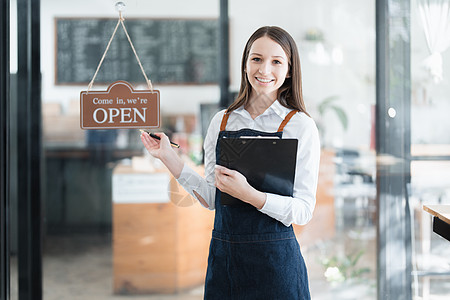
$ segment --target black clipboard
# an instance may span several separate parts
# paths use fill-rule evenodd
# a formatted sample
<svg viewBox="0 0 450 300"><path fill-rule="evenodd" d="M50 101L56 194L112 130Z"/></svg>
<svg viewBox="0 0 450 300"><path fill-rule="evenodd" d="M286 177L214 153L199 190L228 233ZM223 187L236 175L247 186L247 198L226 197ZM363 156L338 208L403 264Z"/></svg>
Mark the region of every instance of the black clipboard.
<svg viewBox="0 0 450 300"><path fill-rule="evenodd" d="M223 138L218 141L220 149L219 154L218 164L225 167L238 171L245 176L249 184L256 189L263 192L275 193L286 196L292 196L295 173L298 139L258 138ZM233 197L226 193L221 192L221 205L231 205L242 204L242 201Z"/></svg>

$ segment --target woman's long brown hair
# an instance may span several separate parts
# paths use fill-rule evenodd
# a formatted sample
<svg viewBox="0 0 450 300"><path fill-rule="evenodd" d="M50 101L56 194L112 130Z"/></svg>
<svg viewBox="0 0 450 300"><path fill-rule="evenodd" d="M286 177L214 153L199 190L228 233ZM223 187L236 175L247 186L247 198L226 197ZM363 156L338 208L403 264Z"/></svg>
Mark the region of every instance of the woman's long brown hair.
<svg viewBox="0 0 450 300"><path fill-rule="evenodd" d="M266 26L260 28L254 32L247 42L243 53L241 67L241 81L240 90L237 97L233 103L228 107L227 112L231 112L239 107L248 103L251 94L252 88L246 74L245 69L249 54L252 44L258 39L265 36L268 37L280 45L286 54L289 62L289 77L286 78L285 81L278 91L277 99L285 107L298 110L308 115L303 99L302 92L301 67L299 55L297 47L291 35L282 28L274 26Z"/></svg>

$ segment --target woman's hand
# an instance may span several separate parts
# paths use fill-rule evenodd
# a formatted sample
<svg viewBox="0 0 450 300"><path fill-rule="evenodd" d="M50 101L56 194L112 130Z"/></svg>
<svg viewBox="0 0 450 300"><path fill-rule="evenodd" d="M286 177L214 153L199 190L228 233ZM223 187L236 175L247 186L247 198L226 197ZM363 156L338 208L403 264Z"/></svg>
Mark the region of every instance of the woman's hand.
<svg viewBox="0 0 450 300"><path fill-rule="evenodd" d="M222 166L216 165L215 170L215 184L218 189L222 192L226 193L234 197L250 204L260 209L264 206L266 199L265 193L258 191L251 186L247 181L244 175L243 175L237 171L233 170L227 168Z"/></svg>
<svg viewBox="0 0 450 300"><path fill-rule="evenodd" d="M167 136L163 133L154 133L162 139L158 140L156 139L151 137L147 132L142 132L141 135L141 139L145 147L150 154L156 158L161 159L165 156L171 151L174 151L171 148L170 142Z"/></svg>
<svg viewBox="0 0 450 300"><path fill-rule="evenodd" d="M164 133L155 133L155 135L159 136L160 140L155 139L151 137L148 133L142 131L141 135L141 139L145 147L150 154L154 157L160 159L169 170L176 179L178 179L181 173L184 166L184 163L173 148L171 147L169 139Z"/></svg>

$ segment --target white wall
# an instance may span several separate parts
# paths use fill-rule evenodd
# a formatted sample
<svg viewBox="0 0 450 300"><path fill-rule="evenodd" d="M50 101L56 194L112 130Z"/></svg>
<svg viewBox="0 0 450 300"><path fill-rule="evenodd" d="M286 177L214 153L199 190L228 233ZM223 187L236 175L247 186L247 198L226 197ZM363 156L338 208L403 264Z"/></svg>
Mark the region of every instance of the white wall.
<svg viewBox="0 0 450 300"><path fill-rule="evenodd" d="M304 97L307 108L315 118L319 118L316 109L317 104L326 97L335 95L339 97L337 104L346 110L349 120L349 128L345 133L333 113L327 113L322 121L325 125L326 133L322 143L329 145L363 148L368 148L370 144L371 105L375 104L375 0L347 0L341 1L319 0L312 1L300 0L258 1L245 1L231 0L230 5L231 31L231 50L232 72L232 87L238 87L240 78L239 63L243 47L249 35L258 27L264 25L277 25L286 29L295 39L299 48L302 66L303 86ZM313 47L303 39L305 32L311 29L319 29L323 31L326 46L329 55L333 47L340 47L343 52L343 64L332 64L322 65L312 62L309 58Z"/></svg>
<svg viewBox="0 0 450 300"><path fill-rule="evenodd" d="M307 108L319 122L319 116L316 110L317 104L326 97L334 95L339 97L337 104L345 109L349 118L349 128L345 133L332 113L325 115L326 132L324 144L357 148L368 148L370 143L371 106L375 104L375 0L342 0L338 1L324 0L279 0L275 2L266 0L229 0L230 32L230 56L231 90L238 90L240 75L240 61L244 45L251 33L261 25L278 25L288 30L298 43L302 64L304 96ZM106 0L83 0L75 1L41 0L41 29L43 88L43 101L60 101L65 107L70 100L78 99L80 90L84 90L87 86L54 86L54 17L81 17L85 16L108 17L118 17L114 4L118 1ZM188 18L203 17L219 17L219 0L191 0L187 1L167 0L163 1L147 0L124 1L127 7L123 17L184 17ZM163 112L180 113L197 113L199 103L218 101L220 92L217 85L201 86L183 86L154 86L161 90L161 104ZM318 29L323 31L326 49L329 55L333 47L339 47L343 54L342 64L319 65L311 60L313 45L304 40L305 32L311 29ZM413 37L421 34L421 28L413 24ZM416 51L423 53L424 44L420 42L414 45ZM14 69L14 44L11 51L12 69ZM441 97L446 94L446 89L434 96ZM98 88L105 87L93 85Z"/></svg>

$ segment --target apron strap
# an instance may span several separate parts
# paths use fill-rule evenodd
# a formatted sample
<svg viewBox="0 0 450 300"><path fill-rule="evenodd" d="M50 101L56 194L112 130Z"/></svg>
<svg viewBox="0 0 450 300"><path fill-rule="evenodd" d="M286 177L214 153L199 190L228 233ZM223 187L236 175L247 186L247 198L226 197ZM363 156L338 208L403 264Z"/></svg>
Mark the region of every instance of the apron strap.
<svg viewBox="0 0 450 300"><path fill-rule="evenodd" d="M280 125L277 131L278 132L282 132L287 123L288 123L293 116L294 115L299 111L297 110L292 110L287 114L285 118ZM225 113L223 116L222 121L220 127L220 131L225 131L225 130L230 113L226 112Z"/></svg>
<svg viewBox="0 0 450 300"><path fill-rule="evenodd" d="M286 125L290 120L293 116L294 114L298 112L298 110L291 110L286 116L285 118L280 125L277 132L283 132L283 130Z"/></svg>
<svg viewBox="0 0 450 300"><path fill-rule="evenodd" d="M223 116L220 128L220 131L225 131L225 130L227 123L230 113L226 112L225 113Z"/></svg>

